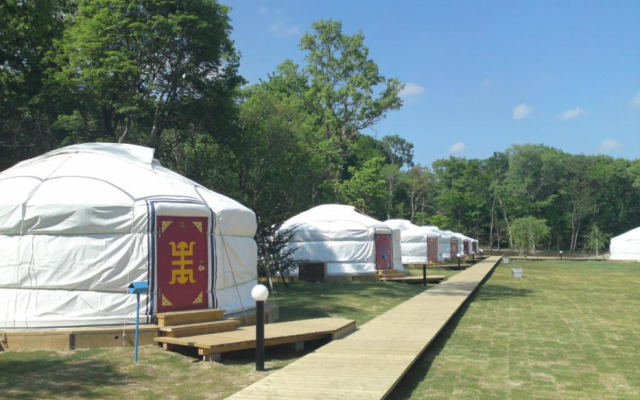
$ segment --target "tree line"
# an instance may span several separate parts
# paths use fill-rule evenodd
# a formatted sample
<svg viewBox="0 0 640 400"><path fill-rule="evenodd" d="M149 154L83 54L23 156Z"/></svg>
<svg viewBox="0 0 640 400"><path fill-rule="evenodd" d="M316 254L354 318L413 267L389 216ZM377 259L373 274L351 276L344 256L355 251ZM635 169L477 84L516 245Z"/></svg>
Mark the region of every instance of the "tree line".
<svg viewBox="0 0 640 400"><path fill-rule="evenodd" d="M315 205L334 202L350 204L378 219L405 218L419 225L434 225L479 238L487 248L514 247L519 219L532 217L545 223L542 248L572 251L588 247L594 226L600 232L617 234L640 225L640 161L601 156L573 155L541 144L515 145L484 160L452 157L435 161L431 166L414 163L414 146L394 132L377 139L362 132L402 106L400 80L383 76L370 56L361 32L350 35L343 31L341 21L316 21L298 44L305 57L300 65L286 59L265 79L251 85L238 73L241 58L230 37L232 28L228 7L213 0L6 0L0 6L0 71L0 170L50 150L75 143L92 142L130 143L154 147L158 159L166 166L255 210L261 226L267 228Z"/></svg>

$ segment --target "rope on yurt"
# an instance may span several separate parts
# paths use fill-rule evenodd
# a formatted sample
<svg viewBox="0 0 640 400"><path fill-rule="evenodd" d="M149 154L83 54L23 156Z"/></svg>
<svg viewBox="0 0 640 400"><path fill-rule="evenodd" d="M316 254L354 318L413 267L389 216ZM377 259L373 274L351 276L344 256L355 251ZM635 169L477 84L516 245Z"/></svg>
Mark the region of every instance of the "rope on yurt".
<svg viewBox="0 0 640 400"><path fill-rule="evenodd" d="M6 330L11 294L15 293L14 308L14 315L13 326L15 330L17 316L16 315L18 299L17 291L15 289L20 276L21 254L21 244L24 233L24 223L27 205L29 201L35 194L44 182L48 180L52 175L77 153L73 153L62 162L45 178L44 178L22 204L22 213L20 233L18 240L18 261L15 276L9 291L9 304L7 304L7 309L5 315L2 332L3 332L2 338L3 342L6 342ZM33 253L32 255L31 263L33 260ZM26 321L26 315L25 317L25 323Z"/></svg>
<svg viewBox="0 0 640 400"><path fill-rule="evenodd" d="M224 235L220 235L225 253L226 255L228 264L231 270L235 288L239 299L242 311L244 322L246 324L248 323L244 305L242 301L242 299L237 282L235 275L235 273L229 256L228 251L224 237Z"/></svg>

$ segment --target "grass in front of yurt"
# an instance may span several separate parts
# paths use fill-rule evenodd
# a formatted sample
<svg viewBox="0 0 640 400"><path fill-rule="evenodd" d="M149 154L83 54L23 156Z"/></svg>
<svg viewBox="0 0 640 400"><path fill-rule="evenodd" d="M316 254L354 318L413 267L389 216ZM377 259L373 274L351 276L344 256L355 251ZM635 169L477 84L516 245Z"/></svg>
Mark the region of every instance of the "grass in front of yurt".
<svg viewBox="0 0 640 400"><path fill-rule="evenodd" d="M268 373L255 373L253 353L249 351L241 352L225 358L222 363L203 362L196 358L166 351L154 346L144 346L140 348L139 364L133 364L133 350L129 348L82 350L63 352L40 351L34 352L0 352L0 399L39 399L56 398L75 399L86 398L123 399L127 398L146 399L223 399L262 378ZM309 283L297 282L287 287L278 282L270 299L275 299L280 307L280 321L287 321L323 317L338 317L356 320L358 326L423 291L423 286L398 283L382 282ZM286 365L310 351L298 353L282 348L267 350L267 370L274 371Z"/></svg>
<svg viewBox="0 0 640 400"><path fill-rule="evenodd" d="M359 326L425 290L421 284L411 284L395 282L376 282L357 281L353 282L335 283L330 282L316 283L297 282L286 287L280 282L275 283L275 292L272 297L280 307L280 321L288 321L313 318L334 317L353 319ZM452 276L459 272L438 268L430 268L427 274ZM412 270L407 269L408 273L413 274ZM434 287L430 283L427 287Z"/></svg>
<svg viewBox="0 0 640 400"><path fill-rule="evenodd" d="M606 262L517 261L516 264L501 264L476 295L447 326L391 394L390 399L632 399L640 399L640 264L625 264ZM523 267L523 279L511 278L512 267Z"/></svg>

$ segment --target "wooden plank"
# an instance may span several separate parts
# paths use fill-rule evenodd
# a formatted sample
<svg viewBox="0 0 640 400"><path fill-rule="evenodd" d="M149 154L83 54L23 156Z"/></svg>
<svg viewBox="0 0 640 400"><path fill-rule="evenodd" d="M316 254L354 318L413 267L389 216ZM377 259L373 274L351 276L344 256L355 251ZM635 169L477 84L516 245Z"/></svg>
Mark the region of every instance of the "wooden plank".
<svg viewBox="0 0 640 400"><path fill-rule="evenodd" d="M216 309L205 309L203 310L199 310L181 311L161 313L157 313L158 325L161 327L179 325L192 324L206 322L210 322L222 320L224 314L224 310Z"/></svg>
<svg viewBox="0 0 640 400"><path fill-rule="evenodd" d="M5 348L0 344L0 350L13 351L52 350L66 350L129 346L133 346L135 331L135 326L128 325L117 327L112 326L106 327L58 328L50 329L16 330L7 330L7 341L9 346ZM157 325L140 325L140 345L154 344L154 338L158 335L159 329Z"/></svg>
<svg viewBox="0 0 640 400"><path fill-rule="evenodd" d="M271 346L326 338L330 338L337 333L343 336L349 333L355 329L355 321L335 318L319 318L315 319L269 324L265 326L265 346ZM255 348L255 326L248 326L225 332L184 337L156 337L155 342L200 348L200 355L206 355Z"/></svg>
<svg viewBox="0 0 640 400"><path fill-rule="evenodd" d="M452 277L448 280L422 293L381 315L364 325L357 331L340 340L336 340L279 370L230 397L234 400L278 399L367 400L377 400L385 398L468 298L500 261L500 257L491 257Z"/></svg>
<svg viewBox="0 0 640 400"><path fill-rule="evenodd" d="M236 320L224 320L219 321L173 326L159 328L161 332L163 332L164 336L171 337L180 337L200 335L213 333L224 332L234 330L240 325L240 322Z"/></svg>

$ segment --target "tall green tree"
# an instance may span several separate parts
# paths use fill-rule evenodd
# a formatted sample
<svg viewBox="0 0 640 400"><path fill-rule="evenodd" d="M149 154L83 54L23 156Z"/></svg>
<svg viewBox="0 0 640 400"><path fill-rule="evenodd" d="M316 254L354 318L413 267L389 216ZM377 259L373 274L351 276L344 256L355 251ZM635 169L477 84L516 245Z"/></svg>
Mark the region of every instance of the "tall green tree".
<svg viewBox="0 0 640 400"><path fill-rule="evenodd" d="M57 90L57 96L63 99L58 127L62 129L77 126L78 141L97 140L141 143L162 151L163 136L166 131L183 132L192 129L213 132L233 115L235 90L244 82L237 73L239 58L230 38L231 27L228 15L228 8L212 0L81 0L77 13L65 31L55 58L59 69L53 75L52 84Z"/></svg>
<svg viewBox="0 0 640 400"><path fill-rule="evenodd" d="M369 56L369 50L364 44L364 35L360 33L349 35L343 33L342 22L329 20L315 22L312 26L314 32L305 34L301 40L300 47L306 53L302 67L289 60L280 65L272 78L280 79L285 82L289 93L299 98L307 111L314 116L317 125L328 139L333 138L345 156L348 144L359 132L372 126L383 118L389 111L399 109L403 103L398 95L403 86L396 78L389 79L380 74L377 64Z"/></svg>

